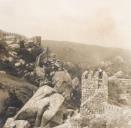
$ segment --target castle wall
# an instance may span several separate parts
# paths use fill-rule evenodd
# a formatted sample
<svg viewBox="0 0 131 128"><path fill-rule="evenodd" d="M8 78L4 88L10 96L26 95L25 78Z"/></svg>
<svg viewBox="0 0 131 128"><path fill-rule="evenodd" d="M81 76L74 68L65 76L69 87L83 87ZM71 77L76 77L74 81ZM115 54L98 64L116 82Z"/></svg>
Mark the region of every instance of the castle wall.
<svg viewBox="0 0 131 128"><path fill-rule="evenodd" d="M123 108L119 107L115 105L108 104L104 104L105 114L109 114L112 115L114 113L121 113L119 114L123 113Z"/></svg>
<svg viewBox="0 0 131 128"><path fill-rule="evenodd" d="M89 74L90 77L84 78L83 76L82 83L82 91L81 108L80 112L81 110L81 115L85 116L92 115L92 116L96 114L103 114L105 110L103 104L103 103L108 101L108 77L104 71L103 75L104 74L102 78L100 80L99 78L94 76L94 75Z"/></svg>

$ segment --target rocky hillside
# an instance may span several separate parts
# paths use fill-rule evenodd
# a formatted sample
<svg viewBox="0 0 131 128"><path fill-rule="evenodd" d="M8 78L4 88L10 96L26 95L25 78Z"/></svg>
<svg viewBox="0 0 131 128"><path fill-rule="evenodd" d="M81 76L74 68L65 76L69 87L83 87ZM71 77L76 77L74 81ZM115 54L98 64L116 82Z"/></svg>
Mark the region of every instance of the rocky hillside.
<svg viewBox="0 0 131 128"><path fill-rule="evenodd" d="M119 78L115 76L121 76L122 71L129 71L130 64L130 60L126 58L128 58L129 51L118 49L107 48L95 46L76 44L66 42L62 43L58 43L53 41L47 41L43 42L41 48L41 43L36 42L32 41L25 40L17 42L12 42L11 46L13 45L14 47L9 47L10 45L5 41L0 42L0 97L0 127L7 128L39 128L44 128L42 127L51 128L55 128L63 126L68 127L77 127L76 124L80 123L82 128L89 125L89 128L94 128L94 122L92 123L88 119L84 119L80 119L80 108L82 100L81 99L81 93L83 90L81 82L81 77L83 81L91 76L99 78L96 80L104 80L103 69L93 69L100 66L106 70L110 75L117 71L122 70L114 76L112 81L106 81L109 82L109 86L108 90L109 98L109 102L116 105L128 105L128 100L126 96L130 96L130 92L128 87L130 86L130 80L125 82L120 86L119 85L121 82L114 80ZM88 67L90 69L85 71L87 74L83 75L83 71ZM128 86L123 89L122 85L126 84ZM130 79L129 75L126 75L126 79ZM102 119L102 126L99 128L103 128L103 116ZM85 120L86 124L82 124L84 120ZM120 94L116 95L117 91Z"/></svg>
<svg viewBox="0 0 131 128"><path fill-rule="evenodd" d="M108 73L112 75L114 75L112 74L120 70L125 71L129 73L130 72L129 70L131 67L131 59L128 58L131 58L131 50L116 48L105 47L92 45L79 44L77 43L60 41L44 40L42 44L43 46L48 47L49 47L51 51L52 51L60 58L67 62L69 62L75 64L76 64L83 69L87 69L86 68L99 66L99 65L104 63L109 69L112 73ZM121 64L122 63L124 64Z"/></svg>

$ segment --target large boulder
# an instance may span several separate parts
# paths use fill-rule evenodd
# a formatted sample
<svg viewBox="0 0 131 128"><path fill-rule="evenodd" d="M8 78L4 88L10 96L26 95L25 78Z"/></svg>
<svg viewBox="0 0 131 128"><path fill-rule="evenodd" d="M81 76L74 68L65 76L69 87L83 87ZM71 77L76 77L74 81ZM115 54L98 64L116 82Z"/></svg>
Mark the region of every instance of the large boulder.
<svg viewBox="0 0 131 128"><path fill-rule="evenodd" d="M16 120L16 121L12 118L8 118L8 119L3 127L4 128L30 128L30 125L28 121L22 120Z"/></svg>
<svg viewBox="0 0 131 128"><path fill-rule="evenodd" d="M52 79L52 82L54 86L54 88L66 98L69 98L72 90L72 80L70 74L66 71L57 71L54 75Z"/></svg>
<svg viewBox="0 0 131 128"><path fill-rule="evenodd" d="M71 86L71 82L72 82L70 74L66 71L58 71L54 74L53 79L53 80L55 87L59 88L60 87L64 84L67 83L65 84L70 84Z"/></svg>
<svg viewBox="0 0 131 128"><path fill-rule="evenodd" d="M61 95L57 93L56 93L54 89L50 87L45 85L45 86L39 88L33 96L23 107L16 115L15 118L15 120L25 120L29 121L32 126L46 126L50 120L54 117L59 110L62 105L64 101L64 97Z"/></svg>
<svg viewBox="0 0 131 128"><path fill-rule="evenodd" d="M75 77L72 81L72 86L74 90L75 88L80 86L80 79L79 81L78 77Z"/></svg>

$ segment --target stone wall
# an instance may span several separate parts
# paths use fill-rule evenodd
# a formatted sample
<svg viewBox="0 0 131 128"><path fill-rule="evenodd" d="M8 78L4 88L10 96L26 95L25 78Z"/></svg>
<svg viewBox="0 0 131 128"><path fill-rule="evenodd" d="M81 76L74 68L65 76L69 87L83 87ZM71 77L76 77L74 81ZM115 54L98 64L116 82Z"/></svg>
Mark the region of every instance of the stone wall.
<svg viewBox="0 0 131 128"><path fill-rule="evenodd" d="M113 113L118 113L119 114L123 113L123 108L119 107L120 106L113 105L106 103L108 104L104 104L105 114L108 114L113 115Z"/></svg>
<svg viewBox="0 0 131 128"><path fill-rule="evenodd" d="M92 116L96 114L103 114L105 109L104 110L103 103L108 101L108 77L105 72L103 72L103 76L100 80L99 78L89 74L90 77L84 78L82 80L82 94L81 105L80 112L81 110L81 115L85 116L89 115L89 116L93 115ZM94 74L96 73L91 73Z"/></svg>
<svg viewBox="0 0 131 128"><path fill-rule="evenodd" d="M2 30L0 30L0 40L7 41L9 41L7 43L10 41L23 40L27 38L25 36L14 33L10 32L6 32Z"/></svg>

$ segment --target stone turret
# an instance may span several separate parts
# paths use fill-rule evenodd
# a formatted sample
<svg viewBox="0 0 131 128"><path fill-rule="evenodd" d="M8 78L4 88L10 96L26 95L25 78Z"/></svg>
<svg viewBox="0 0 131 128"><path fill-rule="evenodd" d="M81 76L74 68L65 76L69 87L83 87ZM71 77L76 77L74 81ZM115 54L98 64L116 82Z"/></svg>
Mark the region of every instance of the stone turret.
<svg viewBox="0 0 131 128"><path fill-rule="evenodd" d="M85 71L82 76L82 93L81 106L81 110L80 108L81 114L82 116L86 116L87 118L87 116L91 117L89 116L94 116L98 114L104 114L104 103L108 101L108 77L106 73L100 69L99 70L95 72L91 71Z"/></svg>

